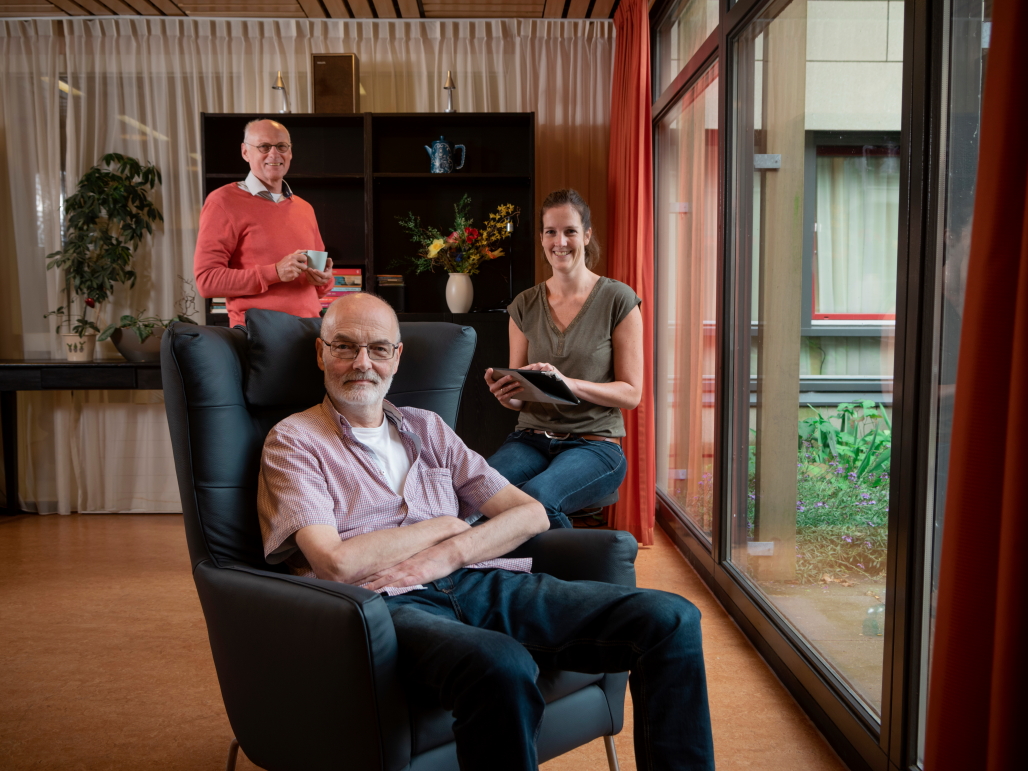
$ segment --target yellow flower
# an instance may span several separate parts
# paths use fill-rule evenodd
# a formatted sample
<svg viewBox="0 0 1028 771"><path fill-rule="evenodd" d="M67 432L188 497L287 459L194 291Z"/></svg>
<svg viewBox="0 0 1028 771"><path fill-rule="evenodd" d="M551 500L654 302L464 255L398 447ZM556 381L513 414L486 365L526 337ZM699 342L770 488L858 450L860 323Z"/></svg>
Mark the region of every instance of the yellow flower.
<svg viewBox="0 0 1028 771"><path fill-rule="evenodd" d="M435 257L441 249L442 249L447 245L443 239L435 239L429 247L427 256L430 260Z"/></svg>

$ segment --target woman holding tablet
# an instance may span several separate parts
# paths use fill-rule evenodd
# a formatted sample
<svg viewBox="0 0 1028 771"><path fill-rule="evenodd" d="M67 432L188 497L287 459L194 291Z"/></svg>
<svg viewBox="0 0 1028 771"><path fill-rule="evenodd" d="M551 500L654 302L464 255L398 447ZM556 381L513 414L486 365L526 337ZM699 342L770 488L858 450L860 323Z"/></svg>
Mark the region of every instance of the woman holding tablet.
<svg viewBox="0 0 1028 771"><path fill-rule="evenodd" d="M580 403L572 405L522 400L523 388L513 377L486 370L485 379L490 391L505 407L520 412L517 428L487 462L510 481L545 505L553 529L572 526L567 516L613 493L624 479L627 466L620 442L625 433L621 409L634 409L640 402L643 372L641 301L629 286L592 272L600 251L592 236L590 208L574 189L551 192L540 209L540 233L543 250L553 274L548 280L518 295L509 307L510 368L549 372L562 379Z"/></svg>

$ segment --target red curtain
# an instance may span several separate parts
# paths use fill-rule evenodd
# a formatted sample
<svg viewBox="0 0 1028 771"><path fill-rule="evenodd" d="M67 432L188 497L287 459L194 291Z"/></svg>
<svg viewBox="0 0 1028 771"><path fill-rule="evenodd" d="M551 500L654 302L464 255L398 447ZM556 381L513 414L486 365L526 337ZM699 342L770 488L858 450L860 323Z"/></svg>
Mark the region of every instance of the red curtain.
<svg viewBox="0 0 1028 771"><path fill-rule="evenodd" d="M1028 31L1028 4L1022 0L995 0L982 112L982 130L971 247L961 336L928 709L925 771L1023 768L1023 729L1018 720L1028 683L1028 600L1025 596L1023 549L1028 542L1028 495L1024 488L1028 469L1024 439L1028 434L1028 145L1023 134L1028 123L1028 69L1021 46Z"/></svg>
<svg viewBox="0 0 1028 771"><path fill-rule="evenodd" d="M631 532L642 545L652 545L655 502L655 468L653 370L653 244L652 145L649 25L646 0L622 0L615 15L616 45L612 96L608 185L608 270L610 277L630 285L642 300L644 365L643 400L636 409L625 413L626 431L624 446L628 462L628 471L613 518L613 527Z"/></svg>

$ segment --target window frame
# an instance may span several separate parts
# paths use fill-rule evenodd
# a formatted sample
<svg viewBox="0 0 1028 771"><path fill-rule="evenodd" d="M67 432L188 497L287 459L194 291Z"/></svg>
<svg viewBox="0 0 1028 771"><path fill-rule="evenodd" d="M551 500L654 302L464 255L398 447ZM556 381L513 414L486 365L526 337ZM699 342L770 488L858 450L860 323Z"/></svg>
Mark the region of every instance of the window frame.
<svg viewBox="0 0 1028 771"><path fill-rule="evenodd" d="M897 303L895 324L894 435L899 451L893 456L894 474L907 480L894 488L890 497L887 634L883 665L881 720L872 720L766 601L750 589L729 561L726 513L732 500L731 473L743 421L732 422L731 409L744 385L735 381L745 356L733 342L749 319L737 318L738 299L730 294L741 286L729 253L733 215L725 203L732 197L732 130L735 105L728 103L736 81L734 45L738 34L776 0L721 0L718 26L662 93L657 93L660 76L653 76L653 129L671 103L688 88L713 57L719 59L719 135L718 268L714 531L709 541L657 490L657 522L669 535L845 762L854 769L917 769L926 543L926 498L929 494L932 359L935 341L933 321L937 299L933 295L938 218L940 128L946 79L942 66L947 8L927 0L904 0L900 166L900 203L897 266ZM676 5L675 0L655 0L650 13L652 41ZM880 334L884 325L845 323L830 328L833 336ZM811 332L824 336L829 328L810 323Z"/></svg>
<svg viewBox="0 0 1028 771"><path fill-rule="evenodd" d="M867 144L880 145L894 142L897 148L897 158L901 132L835 131L807 130L805 135L804 182L804 212L803 275L801 331L802 336L835 337L879 337L894 329L896 314L844 314L840 313L818 314L813 311L815 290L813 285L817 194L817 159L822 153L818 152L821 147L854 147Z"/></svg>

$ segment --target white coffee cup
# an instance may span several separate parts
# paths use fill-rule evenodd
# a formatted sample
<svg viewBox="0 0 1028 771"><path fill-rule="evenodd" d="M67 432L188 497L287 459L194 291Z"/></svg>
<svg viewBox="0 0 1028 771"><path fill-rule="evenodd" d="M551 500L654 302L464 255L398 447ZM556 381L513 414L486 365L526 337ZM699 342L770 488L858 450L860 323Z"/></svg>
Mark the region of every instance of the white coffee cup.
<svg viewBox="0 0 1028 771"><path fill-rule="evenodd" d="M308 260L308 265L314 268L318 271L324 271L326 264L328 255L327 251L305 250Z"/></svg>

